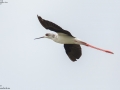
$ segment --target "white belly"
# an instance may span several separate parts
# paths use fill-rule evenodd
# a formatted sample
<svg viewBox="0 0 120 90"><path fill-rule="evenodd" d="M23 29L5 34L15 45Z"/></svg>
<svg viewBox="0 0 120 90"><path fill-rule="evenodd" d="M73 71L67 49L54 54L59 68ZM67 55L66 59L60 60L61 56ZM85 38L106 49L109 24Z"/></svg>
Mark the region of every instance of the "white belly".
<svg viewBox="0 0 120 90"><path fill-rule="evenodd" d="M75 38L71 37L64 35L66 36L59 36L56 38L52 40L56 42L58 43L65 44L75 44Z"/></svg>

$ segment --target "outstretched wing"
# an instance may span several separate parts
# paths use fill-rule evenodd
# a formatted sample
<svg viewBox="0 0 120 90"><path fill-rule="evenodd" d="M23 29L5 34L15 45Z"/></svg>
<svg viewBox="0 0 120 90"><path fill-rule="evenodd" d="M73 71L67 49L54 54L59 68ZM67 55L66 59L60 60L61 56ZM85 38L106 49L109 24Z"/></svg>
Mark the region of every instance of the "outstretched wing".
<svg viewBox="0 0 120 90"><path fill-rule="evenodd" d="M79 59L81 57L82 53L81 46L76 44L64 44L64 46L66 53L71 60L74 61L78 61L75 59Z"/></svg>
<svg viewBox="0 0 120 90"><path fill-rule="evenodd" d="M38 19L43 27L50 30L55 32L58 33L63 33L73 37L71 33L68 31L61 28L61 27L54 23L50 21L43 19L39 16L37 14Z"/></svg>

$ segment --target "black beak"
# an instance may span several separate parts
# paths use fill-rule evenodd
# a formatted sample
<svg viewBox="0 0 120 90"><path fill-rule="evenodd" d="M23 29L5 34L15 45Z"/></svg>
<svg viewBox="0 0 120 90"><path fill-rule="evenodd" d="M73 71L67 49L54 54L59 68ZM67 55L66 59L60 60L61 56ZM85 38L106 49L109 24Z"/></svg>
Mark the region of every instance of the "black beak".
<svg viewBox="0 0 120 90"><path fill-rule="evenodd" d="M44 35L43 37L36 38L33 40L44 38Z"/></svg>

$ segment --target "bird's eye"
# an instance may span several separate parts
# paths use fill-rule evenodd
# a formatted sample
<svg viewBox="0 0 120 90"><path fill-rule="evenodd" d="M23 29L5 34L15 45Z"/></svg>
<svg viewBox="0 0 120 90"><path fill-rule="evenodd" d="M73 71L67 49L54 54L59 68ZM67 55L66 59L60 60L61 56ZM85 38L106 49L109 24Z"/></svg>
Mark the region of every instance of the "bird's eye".
<svg viewBox="0 0 120 90"><path fill-rule="evenodd" d="M46 34L46 36L49 36L49 34Z"/></svg>

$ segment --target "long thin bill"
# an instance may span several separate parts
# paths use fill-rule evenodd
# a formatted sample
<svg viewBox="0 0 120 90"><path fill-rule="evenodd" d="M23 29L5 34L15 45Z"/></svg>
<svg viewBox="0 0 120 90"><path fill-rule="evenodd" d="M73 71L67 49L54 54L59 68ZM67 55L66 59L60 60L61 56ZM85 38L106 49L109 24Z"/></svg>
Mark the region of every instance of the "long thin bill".
<svg viewBox="0 0 120 90"><path fill-rule="evenodd" d="M86 44L86 46L93 48L98 50L103 51L107 53L114 54L114 53L108 50L106 50L93 46L89 44Z"/></svg>
<svg viewBox="0 0 120 90"><path fill-rule="evenodd" d="M45 37L38 37L40 38L35 38L34 40L43 38Z"/></svg>

